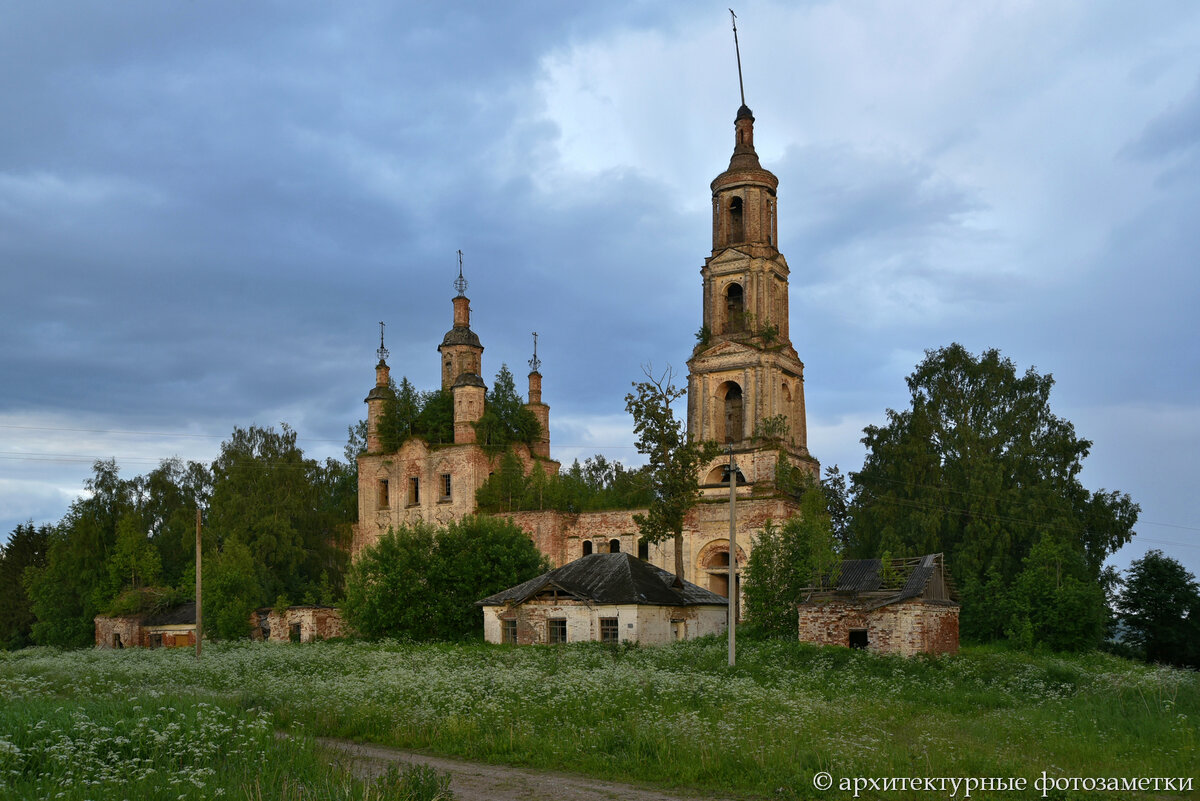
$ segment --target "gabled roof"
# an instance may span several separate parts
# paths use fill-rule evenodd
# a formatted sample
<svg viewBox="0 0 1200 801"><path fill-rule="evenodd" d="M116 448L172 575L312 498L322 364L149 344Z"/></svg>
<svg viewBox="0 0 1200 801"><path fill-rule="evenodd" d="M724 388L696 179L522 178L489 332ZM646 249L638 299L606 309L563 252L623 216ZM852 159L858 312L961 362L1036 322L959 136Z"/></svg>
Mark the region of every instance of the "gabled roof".
<svg viewBox="0 0 1200 801"><path fill-rule="evenodd" d="M913 598L924 597L929 600L952 601L956 599L957 593L944 566L943 555L939 553L913 558L890 559L889 570L885 571L881 559L844 559L835 571L823 579L822 586L813 589L824 597L834 594L856 596L869 601L868 608L873 609Z"/></svg>
<svg viewBox="0 0 1200 801"><path fill-rule="evenodd" d="M481 606L494 606L523 603L546 589L553 589L571 598L597 604L642 604L662 606L728 605L727 599L689 582L678 582L675 575L626 553L589 555L477 602Z"/></svg>

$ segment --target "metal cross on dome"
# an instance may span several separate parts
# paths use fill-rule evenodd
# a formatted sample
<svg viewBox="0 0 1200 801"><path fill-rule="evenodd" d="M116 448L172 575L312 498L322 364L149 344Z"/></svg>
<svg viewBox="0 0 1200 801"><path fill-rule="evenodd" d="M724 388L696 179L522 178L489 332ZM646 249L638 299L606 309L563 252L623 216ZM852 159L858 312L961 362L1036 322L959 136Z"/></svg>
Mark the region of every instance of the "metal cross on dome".
<svg viewBox="0 0 1200 801"><path fill-rule="evenodd" d="M457 279L455 280L454 285L457 290L460 297L464 296L468 285L467 281L463 275L463 253L460 248L457 252L459 264L459 274Z"/></svg>
<svg viewBox="0 0 1200 801"><path fill-rule="evenodd" d="M380 345L377 354L381 362L385 361L389 354L389 352L384 345L384 333L385 323L381 321L379 322L380 328Z"/></svg>
<svg viewBox="0 0 1200 801"><path fill-rule="evenodd" d="M537 344L538 336L537 332L533 332L532 334L534 342L533 357L528 362L532 372L538 372L540 368L541 362L537 355Z"/></svg>

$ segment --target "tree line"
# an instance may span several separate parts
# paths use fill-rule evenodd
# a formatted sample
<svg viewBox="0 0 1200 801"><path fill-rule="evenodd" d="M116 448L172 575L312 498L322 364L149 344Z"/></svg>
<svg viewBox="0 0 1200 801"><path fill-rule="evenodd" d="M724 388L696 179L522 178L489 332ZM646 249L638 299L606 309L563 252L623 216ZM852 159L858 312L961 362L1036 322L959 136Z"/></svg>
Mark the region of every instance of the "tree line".
<svg viewBox="0 0 1200 801"><path fill-rule="evenodd" d="M86 494L73 502L65 516L55 525L19 524L0 554L0 588L5 602L0 613L0 644L11 649L34 643L79 648L93 643L95 615L157 612L194 598L196 510L200 508L205 587L203 598L206 629L221 637L244 636L252 609L281 603L330 603L341 596L350 524L356 515L357 486L354 467L336 460L319 461L304 457L292 428L235 428L212 464L168 459L146 475L124 478L115 461L97 461L85 486Z"/></svg>

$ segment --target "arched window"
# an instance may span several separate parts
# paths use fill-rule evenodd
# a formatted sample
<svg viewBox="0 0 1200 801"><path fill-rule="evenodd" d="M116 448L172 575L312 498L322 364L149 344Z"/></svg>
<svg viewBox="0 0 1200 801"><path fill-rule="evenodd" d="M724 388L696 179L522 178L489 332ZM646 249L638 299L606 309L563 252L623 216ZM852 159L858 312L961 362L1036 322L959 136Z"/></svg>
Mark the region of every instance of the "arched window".
<svg viewBox="0 0 1200 801"><path fill-rule="evenodd" d="M736 283L731 283L726 290L726 308L727 332L736 332L744 330L745 325L744 304L744 292L742 286Z"/></svg>
<svg viewBox="0 0 1200 801"><path fill-rule="evenodd" d="M743 402L742 391L739 385L733 382L728 382L724 397L724 442L737 442L743 439L744 420L743 413Z"/></svg>
<svg viewBox="0 0 1200 801"><path fill-rule="evenodd" d="M591 540L584 540L583 545L583 552L582 550L584 556L591 555L593 552L593 544Z"/></svg>
<svg viewBox="0 0 1200 801"><path fill-rule="evenodd" d="M609 553L620 553L620 540L615 538L610 540L609 545Z"/></svg>
<svg viewBox="0 0 1200 801"><path fill-rule="evenodd" d="M732 244L744 241L745 237L743 215L743 200L739 197L734 197L730 203L730 216L729 220L730 242Z"/></svg>

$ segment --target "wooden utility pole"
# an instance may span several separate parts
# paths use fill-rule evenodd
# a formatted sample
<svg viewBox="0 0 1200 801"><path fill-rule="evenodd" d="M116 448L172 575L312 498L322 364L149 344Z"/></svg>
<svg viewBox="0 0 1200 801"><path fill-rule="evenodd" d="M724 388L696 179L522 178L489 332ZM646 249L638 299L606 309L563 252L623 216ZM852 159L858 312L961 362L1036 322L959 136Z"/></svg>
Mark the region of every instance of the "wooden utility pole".
<svg viewBox="0 0 1200 801"><path fill-rule="evenodd" d="M735 505L736 501L737 467L733 453L732 443L729 447L729 469L730 491L729 503L730 517L729 554L728 655L728 663L731 667L735 665L736 651L736 629L738 598L737 569L736 516Z"/></svg>
<svg viewBox="0 0 1200 801"><path fill-rule="evenodd" d="M195 559L196 563L195 582L195 622L196 626L195 635L195 655L198 660L201 656L202 630L201 600L202 576L201 561L202 557L201 538L201 510L197 506L196 513L196 546Z"/></svg>

